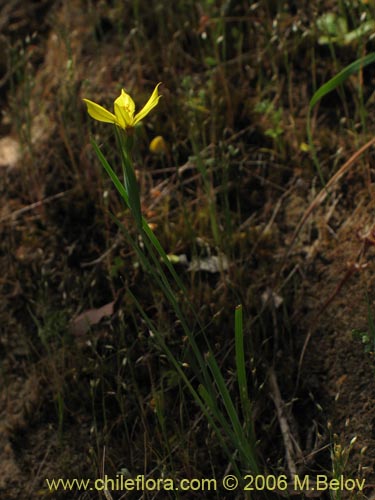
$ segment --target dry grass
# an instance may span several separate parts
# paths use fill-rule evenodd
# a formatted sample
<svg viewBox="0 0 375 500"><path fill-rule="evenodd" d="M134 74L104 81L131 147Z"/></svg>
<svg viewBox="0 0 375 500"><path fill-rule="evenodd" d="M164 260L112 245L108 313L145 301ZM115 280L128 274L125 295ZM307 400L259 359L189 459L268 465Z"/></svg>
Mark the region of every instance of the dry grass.
<svg viewBox="0 0 375 500"><path fill-rule="evenodd" d="M329 451L333 438L326 424L329 419L345 450L354 434L358 436L346 473L373 479L374 453L360 451L372 445L373 364L350 334L352 328L366 329L366 291L372 304L372 240L360 263L356 260L364 242L356 237L372 227L372 151L368 150L305 222L294 242L293 233L321 188L306 141L306 121L310 97L320 85L353 60L374 49L368 32L346 46L337 42L319 46L318 19L329 10L347 18L351 29L361 24L361 15L374 20L375 12L371 4L341 2L339 6L301 2L295 7L277 2L144 2L43 1L28 7L15 0L0 8L4 55L0 63L0 98L2 113L0 146L1 234L0 259L0 347L2 384L0 406L2 441L0 490L10 499L35 498L48 493L44 478L115 476L120 470L133 476L188 478L221 477L232 467L212 427L135 306L133 294L156 327L196 391L200 375L189 342L170 302L165 299L114 220L113 214L136 240L136 228L91 149L90 135L97 140L110 163L117 168L119 160L111 127L90 121L81 98L86 97L109 108L123 86L141 103L145 102L157 82L162 81L162 100L138 132L135 165L142 198L142 209L167 253L173 256L176 269L187 290L185 296L177 289L175 297L204 356L207 348L188 304L193 304L242 422L255 428L259 471L281 475L335 473ZM313 118L313 135L325 179L330 179L370 139L373 125L372 66L346 82L343 89L322 100ZM243 418L237 382L234 337L234 309L240 302L244 308L245 359L252 410L251 423ZM151 140L159 134L166 140L167 152L157 155L148 150ZM346 262L368 266L345 282ZM195 498L243 498L220 492ZM303 364L298 366L306 336L311 336ZM76 491L69 498L98 498L93 494ZM234 460L245 474L235 449L230 449ZM90 316L89 327L82 322L82 313ZM225 409L217 389L218 408ZM225 256L225 266L212 268ZM62 491L52 498L68 498Z"/></svg>

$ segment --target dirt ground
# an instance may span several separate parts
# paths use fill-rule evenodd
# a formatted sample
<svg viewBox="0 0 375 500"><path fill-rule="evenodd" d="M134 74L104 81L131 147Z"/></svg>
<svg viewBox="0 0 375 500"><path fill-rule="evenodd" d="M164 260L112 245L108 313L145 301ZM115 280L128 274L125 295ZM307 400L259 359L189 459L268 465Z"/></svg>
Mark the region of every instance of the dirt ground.
<svg viewBox="0 0 375 500"><path fill-rule="evenodd" d="M327 410L329 419L335 432L339 429L341 445L348 444L355 436L357 440L350 456L352 475L363 474L368 480L366 493L371 497L374 480L374 399L375 395L373 382L374 370L372 355L363 356L364 346L360 337L353 335L353 329L363 332L368 331L368 306L371 310L374 306L373 291L375 286L372 265L374 257L374 247L372 238L374 205L373 194L355 184L353 172L351 179L353 186L346 195L347 203L342 197L332 215L332 221L328 223L329 228L334 227L333 231L327 234L327 227L323 226L319 236L315 255L305 270L307 283L302 292L307 299L306 304L309 309L302 321L308 333L309 343L302 366L301 377L310 377L317 385L317 391L314 395L316 402ZM342 190L338 189L332 201L332 206Z"/></svg>
<svg viewBox="0 0 375 500"><path fill-rule="evenodd" d="M65 366L63 349L44 359L38 358L34 345L23 333L30 325L26 298L41 293L26 280L39 272L39 263L44 262L47 269L59 248L59 242L48 236L39 220L67 223L63 230L80 232L73 206L77 201L76 194L70 198L69 186L62 177L50 193L49 188L58 175L53 164L62 149L67 157L70 153L61 118L64 110L55 108L55 94L74 92L73 106L84 109L81 100L86 79L103 97L115 94L115 77L122 69L122 48L113 46L107 36L114 22L104 2L99 2L95 11L87 14L99 31L100 46L93 61L90 29L82 2L33 2L27 7L23 1L0 2L1 45L6 48L13 47L30 34L29 24L39 31L34 43L32 38L26 49L27 67L33 68L35 79L30 100L30 131L36 162L49 161L45 185L40 185L38 175L32 176L30 186L19 186L19 180L24 154L30 162L29 152L20 153L16 129L10 115L11 78L15 71L4 55L0 62L0 101L5 110L0 127L0 180L3 199L0 216L2 246L0 255L1 313L0 342L1 375L0 398L0 499L61 498L56 494L51 495L40 485L45 477L90 475L97 451L92 443L92 423L89 408L73 409L61 436L56 429L56 410L59 406L58 400L52 401L47 389L52 365L56 362L54 389L62 383L59 371L63 365L72 386L79 377L71 360ZM375 193L367 179L373 177L373 170L359 160L337 184L324 204L319 205L304 225L296 242L290 247L294 230L315 196L310 185L296 170L288 193L282 197L277 214L269 229L278 243L274 265L267 284L276 296L282 295L286 275L296 278L290 320L296 339L292 351L279 350L275 370L282 398L297 426L296 432L290 431L304 453L303 463L296 462L297 469L301 474L332 470L329 443L336 441L343 460L351 442L355 438L345 469L345 476L367 479L363 498L375 498L375 394L374 351L363 343L361 334L354 335L352 331L369 332L369 308L375 312L375 242L374 225ZM82 176L95 177L87 144L86 150L70 157L86 171ZM85 244L84 235L68 257L74 269L77 247L81 251ZM48 203L38 205L38 199L56 195L57 204L51 209ZM85 192L78 193L78 204L87 198L95 200L96 193ZM89 209L78 217L90 220L95 227L96 217ZM259 243L258 259L271 250ZM79 287L73 272L69 278L76 293ZM68 64L74 65L74 75L69 82ZM70 34L69 45L60 35L64 30ZM77 350L84 349L85 339L79 339ZM71 498L95 498L82 493ZM77 403L80 397L78 388L72 399ZM139 76L129 74L129 81L135 81ZM54 280L62 278L57 270ZM59 215L59 206L67 210ZM287 271L279 273L283 264ZM301 95L307 89L301 85ZM59 322L59 316L50 321Z"/></svg>

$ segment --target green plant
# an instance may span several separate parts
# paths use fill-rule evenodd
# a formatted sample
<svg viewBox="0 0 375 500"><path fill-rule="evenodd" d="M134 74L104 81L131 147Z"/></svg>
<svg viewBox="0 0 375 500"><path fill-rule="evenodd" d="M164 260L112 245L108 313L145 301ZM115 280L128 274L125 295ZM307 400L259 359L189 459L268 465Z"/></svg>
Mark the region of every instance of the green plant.
<svg viewBox="0 0 375 500"><path fill-rule="evenodd" d="M193 398L195 402L207 419L235 472L240 475L239 463L245 469L258 473L253 419L246 380L245 359L242 319L242 307L237 307L235 315L235 339L237 376L242 412L242 419L239 415L206 334L205 328L192 304L186 299L187 305L196 326L192 328L179 303L179 298L187 295L185 287L156 236L142 214L138 188L132 163L133 129L138 117L144 117L158 103L157 87L146 105L140 113L134 116L134 102L123 90L122 97L115 100L115 115L86 99L90 116L100 121L115 123L115 132L122 162L124 180L123 184L106 159L96 142L92 140L93 147L102 165L110 177L125 204L131 212L135 222L139 239L132 237L119 220L113 218L124 233L148 276L157 284L171 307L188 341L191 352L190 362L198 387L186 375L183 363L176 357L165 341L164 333L152 319L132 291L128 289L129 294L148 328ZM163 430L164 424L160 404L157 408L158 419ZM205 353L197 341L197 337L203 339Z"/></svg>
<svg viewBox="0 0 375 500"><path fill-rule="evenodd" d="M354 445L357 440L355 435L347 446L343 446L337 434L334 434L332 440L331 456L332 468L332 480L335 481L334 485L340 485L343 478L348 477L348 467L350 464L349 458ZM329 490L331 500L342 500L344 498L344 489L335 487ZM361 491L366 480L362 479L356 478L357 484ZM363 498L360 492L354 492L355 497L351 496L351 498Z"/></svg>
<svg viewBox="0 0 375 500"><path fill-rule="evenodd" d="M265 130L265 135L273 139L276 147L280 152L283 152L284 146L283 148L282 135L284 134L284 130L282 122L282 118L283 112L281 108L276 109L272 101L268 100L264 100L257 103L255 107L255 111L260 115L265 115L269 119L271 126Z"/></svg>

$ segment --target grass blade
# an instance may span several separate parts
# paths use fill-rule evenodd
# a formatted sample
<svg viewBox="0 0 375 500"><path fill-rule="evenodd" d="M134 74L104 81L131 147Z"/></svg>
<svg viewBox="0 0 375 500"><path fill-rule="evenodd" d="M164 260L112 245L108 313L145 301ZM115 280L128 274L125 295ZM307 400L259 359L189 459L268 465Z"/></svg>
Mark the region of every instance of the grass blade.
<svg viewBox="0 0 375 500"><path fill-rule="evenodd" d="M335 76L328 81L319 88L314 94L310 101L309 106L309 115L311 111L320 99L332 91L340 85L352 74L357 72L368 65L375 61L375 53L371 53L366 56L355 61L346 67Z"/></svg>
<svg viewBox="0 0 375 500"><path fill-rule="evenodd" d="M361 69L375 61L375 53L371 53L366 56L355 61L346 67L317 90L310 100L306 126L307 130L307 136L309 145L313 160L318 172L322 185L325 187L326 183L322 173L319 161L313 141L311 127L311 116L314 106L325 96L342 84L351 75L361 70Z"/></svg>
<svg viewBox="0 0 375 500"><path fill-rule="evenodd" d="M246 433L249 439L254 443L255 439L253 433L252 413L248 390L246 371L244 349L243 326L243 321L242 306L240 305L235 308L235 354L238 384L243 417L245 423Z"/></svg>

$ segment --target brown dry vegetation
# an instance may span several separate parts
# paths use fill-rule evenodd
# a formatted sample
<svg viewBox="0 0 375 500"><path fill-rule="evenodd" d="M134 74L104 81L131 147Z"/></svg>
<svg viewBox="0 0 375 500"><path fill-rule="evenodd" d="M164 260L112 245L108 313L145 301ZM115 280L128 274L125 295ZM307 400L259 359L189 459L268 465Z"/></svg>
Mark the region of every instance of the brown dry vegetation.
<svg viewBox="0 0 375 500"><path fill-rule="evenodd" d="M187 298L176 290L176 299L187 316L189 299L198 313L239 414L242 410L236 384L233 319L235 307L242 303L249 389L257 444L256 457L261 473L335 476L339 469L346 477L367 479L365 492L295 492L288 486L290 498L371 498L375 489L375 392L373 340L368 317L374 306L374 156L369 148L333 187L327 200L316 207L293 242L294 230L322 187L305 140L308 103L315 90L349 63L375 49L369 32L348 44L319 45L318 19L329 11L347 18L350 29L358 27L365 12L368 20L375 19L373 2L313 2L243 1L78 1L0 2L0 136L0 243L0 499L98 498L99 492L49 492L44 478L87 478L114 477L121 471L132 476L187 478L220 477L233 471L217 436L153 336L131 297L130 291L157 326L194 387L198 386L191 348L171 305L167 302L114 220L113 214L136 239L135 226L93 152L89 135L94 136L112 166L118 163L112 127L90 120L81 98L88 98L109 108L124 86L139 104L145 102L157 82L162 82L160 103L137 133L136 165L143 211L168 254L185 258L189 262L225 255L226 265L211 272L181 262L175 266L187 289ZM369 66L321 101L314 113L313 135L324 178L328 179L374 134L373 66ZM244 498L243 492L218 492L177 494L145 492L142 498ZM149 141L159 134L167 140L168 153L160 157L149 152ZM189 318L203 352L206 348L194 317ZM141 498L140 494L111 492L113 498ZM90 328L81 318L90 315ZM356 437L348 459L349 443ZM250 498L264 498L260 491Z"/></svg>

